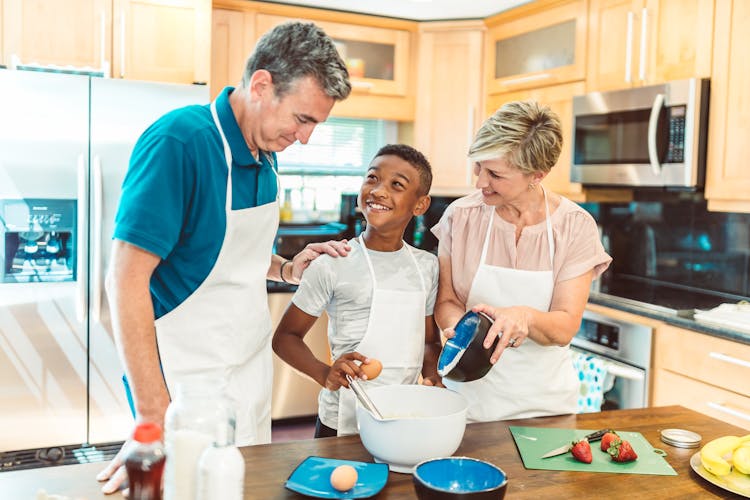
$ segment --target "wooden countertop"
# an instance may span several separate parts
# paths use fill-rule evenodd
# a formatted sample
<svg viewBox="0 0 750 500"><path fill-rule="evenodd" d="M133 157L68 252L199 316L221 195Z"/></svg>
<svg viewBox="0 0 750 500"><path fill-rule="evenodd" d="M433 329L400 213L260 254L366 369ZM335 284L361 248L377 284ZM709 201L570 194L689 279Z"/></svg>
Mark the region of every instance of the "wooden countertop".
<svg viewBox="0 0 750 500"><path fill-rule="evenodd" d="M650 498L738 498L732 494L707 482L695 474L690 467L689 459L698 450L676 448L660 442L659 431L666 428L683 428L702 434L704 444L710 440L723 435L746 435L747 431L679 406L666 407L612 411L598 413L474 424L468 425L461 445L455 454L488 460L502 468L510 478L506 498L513 499L567 498L588 499L627 497ZM508 429L509 425L590 429L610 427L620 430L640 432L654 447L666 450L668 463L677 471L678 476L663 476L532 470L525 469ZM372 461L357 435L347 437L300 441L241 448L246 464L245 499L278 499L303 497L284 488L284 483L295 467L309 455L364 461ZM0 499L34 499L38 490L44 489L50 494L61 494L76 499L121 499L120 493L106 497L99 492L100 485L93 477L105 464L96 463L0 473ZM411 476L391 472L385 488L376 499L416 498Z"/></svg>

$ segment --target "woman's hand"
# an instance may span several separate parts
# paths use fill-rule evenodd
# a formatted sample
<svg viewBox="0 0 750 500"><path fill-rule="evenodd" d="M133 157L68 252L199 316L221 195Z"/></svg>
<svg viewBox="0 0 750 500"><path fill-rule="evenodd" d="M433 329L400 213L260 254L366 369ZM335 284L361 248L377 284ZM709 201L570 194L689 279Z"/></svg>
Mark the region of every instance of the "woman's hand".
<svg viewBox="0 0 750 500"><path fill-rule="evenodd" d="M445 329L441 332L445 339L450 339L454 337L455 335L455 329L454 327L450 327Z"/></svg>
<svg viewBox="0 0 750 500"><path fill-rule="evenodd" d="M352 352L344 354L335 360L329 371L325 381L325 388L332 391L338 390L341 387L350 387L346 379L346 375L356 378L360 378L362 374L359 364L364 363L369 358L357 352Z"/></svg>
<svg viewBox="0 0 750 500"><path fill-rule="evenodd" d="M523 306L517 306L505 308L498 308L483 304L479 304L471 309L475 312L480 312L485 314L494 320L493 324L490 328L486 336L483 344L484 348L489 349L492 345L497 337L501 338L500 339L490 359L491 363L496 363L506 348L515 348L521 345L529 335L530 328L533 316L531 308Z"/></svg>
<svg viewBox="0 0 750 500"><path fill-rule="evenodd" d="M442 383L442 379L438 374L430 376L423 377L422 381L422 385L428 386L432 386L444 388L447 387Z"/></svg>

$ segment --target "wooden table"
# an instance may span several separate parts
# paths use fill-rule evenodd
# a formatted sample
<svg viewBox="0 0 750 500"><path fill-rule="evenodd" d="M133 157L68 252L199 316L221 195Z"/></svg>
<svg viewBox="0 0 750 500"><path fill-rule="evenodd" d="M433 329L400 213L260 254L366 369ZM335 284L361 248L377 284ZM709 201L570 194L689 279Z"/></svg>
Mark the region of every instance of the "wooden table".
<svg viewBox="0 0 750 500"><path fill-rule="evenodd" d="M468 425L461 445L455 454L487 460L501 467L510 478L506 498L513 500L520 499L574 498L578 499L623 498L681 499L692 498L738 498L732 494L707 482L692 471L688 460L697 450L672 447L660 441L659 430L669 428L683 428L702 434L703 443L723 435L745 435L747 431L679 406L615 411L587 414L474 424ZM508 429L510 425L591 429L610 427L620 430L640 432L654 447L666 450L668 463L677 471L678 476L663 476L534 470L525 469ZM284 488L284 483L295 467L309 455L364 461L373 460L357 436L282 443L241 448L246 464L245 499L266 499L303 498ZM120 494L103 496L93 476L104 466L97 463L0 473L0 498L17 500L34 499L37 491L43 488L49 493L63 494L75 499L122 499ZM378 495L377 499L416 498L411 476L390 472L386 488Z"/></svg>

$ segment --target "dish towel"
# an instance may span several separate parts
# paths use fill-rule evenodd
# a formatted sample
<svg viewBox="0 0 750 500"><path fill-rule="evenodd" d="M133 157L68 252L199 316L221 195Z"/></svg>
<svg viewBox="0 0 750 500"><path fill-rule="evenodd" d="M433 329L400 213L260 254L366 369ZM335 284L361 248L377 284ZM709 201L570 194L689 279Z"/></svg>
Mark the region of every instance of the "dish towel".
<svg viewBox="0 0 750 500"><path fill-rule="evenodd" d="M599 357L573 350L572 355L574 368L578 376L580 384L578 399L578 413L588 413L601 411L604 392L608 389L607 372L607 362Z"/></svg>

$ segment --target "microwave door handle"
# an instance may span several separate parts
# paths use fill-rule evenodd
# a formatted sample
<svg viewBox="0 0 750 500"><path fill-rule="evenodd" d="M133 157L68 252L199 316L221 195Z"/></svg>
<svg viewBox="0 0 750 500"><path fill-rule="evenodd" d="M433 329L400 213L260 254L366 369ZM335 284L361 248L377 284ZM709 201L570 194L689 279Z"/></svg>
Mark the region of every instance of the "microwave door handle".
<svg viewBox="0 0 750 500"><path fill-rule="evenodd" d="M656 95L652 107L649 120L648 129L648 148L649 160L653 173L657 176L661 176L661 165L659 161L657 149L657 136L656 136L659 117L665 100L665 95L661 93Z"/></svg>

